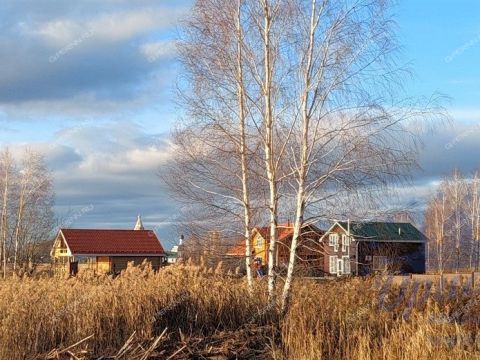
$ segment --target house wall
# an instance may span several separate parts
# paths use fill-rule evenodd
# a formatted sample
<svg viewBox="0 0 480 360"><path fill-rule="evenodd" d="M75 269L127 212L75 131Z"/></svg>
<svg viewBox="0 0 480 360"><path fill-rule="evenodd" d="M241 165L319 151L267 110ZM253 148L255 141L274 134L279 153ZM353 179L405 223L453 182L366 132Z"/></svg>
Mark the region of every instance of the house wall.
<svg viewBox="0 0 480 360"><path fill-rule="evenodd" d="M355 274L355 242L349 242L349 245L343 248L342 235L346 235L346 233L340 226L336 225L329 234L326 235L322 243L324 255L323 260L323 271L328 274L330 273L330 256L337 256L337 258L342 258L345 256L349 256L350 260L350 273ZM329 246L329 239L330 233L338 234L338 249L336 252L334 246Z"/></svg>
<svg viewBox="0 0 480 360"><path fill-rule="evenodd" d="M257 232L254 236L252 240L252 246L251 246L254 252L254 258L251 260L255 260L255 258L258 258L262 259L262 264L265 264L264 265L268 263L267 241Z"/></svg>
<svg viewBox="0 0 480 360"><path fill-rule="evenodd" d="M96 271L99 273L107 273L111 271L111 258L107 256L97 256L96 259Z"/></svg>
<svg viewBox="0 0 480 360"><path fill-rule="evenodd" d="M337 233L339 237L339 244L337 253L334 251L334 247L329 245L329 235L325 236L323 243L325 255L323 265L324 271L329 273L329 255L335 255L339 257L350 255L350 263L351 273L355 275L358 268L358 275L366 275L373 272L373 256L387 256L393 263L391 270L403 273L425 273L425 245L421 243L393 242L379 242L358 240L350 242L350 246L343 252L342 245L342 235L347 233L337 224L331 231L331 233ZM372 258L367 260L367 255ZM356 257L358 250L358 260Z"/></svg>
<svg viewBox="0 0 480 360"><path fill-rule="evenodd" d="M302 235L299 240L297 247L297 251L296 266L297 270L314 274L323 273L324 271L323 267L324 257L322 245L319 241L321 236L318 232L318 230L312 231L308 228L303 231L309 235ZM290 236L277 243L277 252L276 256L277 264L281 269L288 266L292 236ZM268 243L265 241L265 248L264 252L265 256L263 264L268 264Z"/></svg>
<svg viewBox="0 0 480 360"><path fill-rule="evenodd" d="M153 269L158 270L162 265L163 257L159 256L153 256L149 257L141 256L116 256L111 258L111 271L117 273L127 268L129 262L133 262L135 266L141 265L145 259L146 260L151 263Z"/></svg>
<svg viewBox="0 0 480 360"><path fill-rule="evenodd" d="M407 273L421 274L425 273L425 245L421 243L380 242L372 242L360 241L358 246L359 248L359 274L363 275L371 273L374 271L373 266L373 256L387 256L391 264L389 267L392 272ZM367 260L367 256L371 256L372 258Z"/></svg>
<svg viewBox="0 0 480 360"><path fill-rule="evenodd" d="M67 257L70 256L68 249L65 242L60 234L58 234L56 240L55 238L54 246L52 252L52 256L55 258Z"/></svg>

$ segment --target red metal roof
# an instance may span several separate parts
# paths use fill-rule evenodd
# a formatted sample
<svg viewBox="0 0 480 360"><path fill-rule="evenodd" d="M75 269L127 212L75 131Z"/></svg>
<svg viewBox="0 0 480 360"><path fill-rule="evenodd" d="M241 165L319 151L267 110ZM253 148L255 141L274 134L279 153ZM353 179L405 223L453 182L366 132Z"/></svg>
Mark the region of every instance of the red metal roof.
<svg viewBox="0 0 480 360"><path fill-rule="evenodd" d="M229 256L245 256L246 254L246 247L245 238L238 239L240 240L235 241L235 245L230 248L227 252L226 255Z"/></svg>
<svg viewBox="0 0 480 360"><path fill-rule="evenodd" d="M154 232L150 230L106 230L84 229L60 229L72 254L97 254L124 255L128 254L132 255L139 254L164 254L164 250L160 242Z"/></svg>

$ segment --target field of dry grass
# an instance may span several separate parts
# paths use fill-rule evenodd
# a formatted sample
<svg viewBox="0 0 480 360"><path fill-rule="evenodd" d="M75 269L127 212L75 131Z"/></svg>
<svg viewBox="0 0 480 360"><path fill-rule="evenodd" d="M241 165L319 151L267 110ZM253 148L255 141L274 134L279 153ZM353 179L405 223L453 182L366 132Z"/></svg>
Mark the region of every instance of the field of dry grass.
<svg viewBox="0 0 480 360"><path fill-rule="evenodd" d="M477 334L480 324L480 297L478 291L467 286L447 286L443 291L425 284L411 284L401 287L389 283L388 279L350 279L320 283L304 280L296 281L295 298L289 313L281 319L274 308L267 305L264 280L257 280L253 294L248 292L242 279L226 275L219 269L208 269L191 265L168 267L155 274L148 267L131 268L117 278L95 276L85 273L70 279L46 278L11 278L0 282L0 359L88 359L102 357L106 359L337 359L480 359L480 339Z"/></svg>

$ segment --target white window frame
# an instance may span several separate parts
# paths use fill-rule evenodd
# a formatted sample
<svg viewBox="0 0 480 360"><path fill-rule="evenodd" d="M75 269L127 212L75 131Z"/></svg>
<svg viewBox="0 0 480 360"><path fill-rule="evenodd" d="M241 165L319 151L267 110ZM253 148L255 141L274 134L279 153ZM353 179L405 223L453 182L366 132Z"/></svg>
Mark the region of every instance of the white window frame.
<svg viewBox="0 0 480 360"><path fill-rule="evenodd" d="M342 252L346 252L348 248L349 244L349 238L346 234L342 234Z"/></svg>
<svg viewBox="0 0 480 360"><path fill-rule="evenodd" d="M337 233L333 233L329 235L329 245L334 247L334 251L337 252L338 250L339 244L339 237Z"/></svg>
<svg viewBox="0 0 480 360"><path fill-rule="evenodd" d="M348 256L344 256L342 257L343 261L343 269L344 274L350 274L351 272L351 268L350 257Z"/></svg>
<svg viewBox="0 0 480 360"><path fill-rule="evenodd" d="M338 257L337 260L337 276L342 276L344 273L344 267L343 258Z"/></svg>
<svg viewBox="0 0 480 360"><path fill-rule="evenodd" d="M255 247L264 247L264 241L263 237L259 236L258 235L255 239Z"/></svg>
<svg viewBox="0 0 480 360"><path fill-rule="evenodd" d="M330 274L336 274L337 272L337 256L329 256L329 270Z"/></svg>

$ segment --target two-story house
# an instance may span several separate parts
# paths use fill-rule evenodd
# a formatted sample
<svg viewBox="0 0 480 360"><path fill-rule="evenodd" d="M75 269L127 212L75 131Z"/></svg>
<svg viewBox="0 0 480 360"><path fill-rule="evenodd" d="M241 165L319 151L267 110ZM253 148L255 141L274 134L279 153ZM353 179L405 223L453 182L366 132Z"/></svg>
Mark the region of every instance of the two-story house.
<svg viewBox="0 0 480 360"><path fill-rule="evenodd" d="M391 273L425 273L425 247L426 237L414 226L410 223L382 222L361 222L339 221L334 223L326 233L322 236L321 240L325 254L324 261L324 269L328 274L340 276L345 274L364 275L380 271L387 271Z"/></svg>
<svg viewBox="0 0 480 360"><path fill-rule="evenodd" d="M297 263L299 267L306 267L310 269L316 269L323 272L323 252L321 248L320 239L324 232L313 225L303 227L297 249ZM251 249L252 263L268 266L268 252L270 244L270 226L253 228L251 236L250 245ZM278 225L277 232L277 244L275 256L275 265L281 268L286 268L289 259L291 242L293 237L293 225L289 223ZM235 245L227 251L226 256L240 258L246 256L246 248L245 241L243 238L236 241Z"/></svg>

